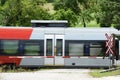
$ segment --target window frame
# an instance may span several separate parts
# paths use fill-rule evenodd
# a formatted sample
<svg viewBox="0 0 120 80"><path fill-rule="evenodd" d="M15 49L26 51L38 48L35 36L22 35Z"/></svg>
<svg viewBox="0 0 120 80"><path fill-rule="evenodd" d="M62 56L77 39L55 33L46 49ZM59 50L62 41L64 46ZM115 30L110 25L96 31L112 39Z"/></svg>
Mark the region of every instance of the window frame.
<svg viewBox="0 0 120 80"><path fill-rule="evenodd" d="M56 39L56 56L63 56L63 39ZM59 46L59 44L60 44L60 45ZM59 51L59 49L60 49L60 50ZM61 52L60 53L60 51L61 51Z"/></svg>
<svg viewBox="0 0 120 80"><path fill-rule="evenodd" d="M19 54L19 49L18 51L19 47L19 40L17 40L5 39L3 40L2 38L0 41L0 55L7 56L15 56ZM17 52L13 54L14 53L10 54L4 53L4 43L1 41L18 41L18 45L17 43L18 48L17 49L16 48Z"/></svg>
<svg viewBox="0 0 120 80"><path fill-rule="evenodd" d="M76 43L74 44L79 43L86 45L87 44L88 45L89 43L89 54L86 55L85 52L85 50L84 50L83 51L83 56L92 56L90 54L90 45L91 43L95 44L99 44L98 43L103 45L104 44L105 45L105 40L65 40L65 56L70 56L69 53L69 44L72 43ZM105 48L106 50L105 46L102 48ZM83 49L85 48L84 47L83 45ZM103 55L105 54L104 52ZM96 56L97 56L97 55L96 54Z"/></svg>
<svg viewBox="0 0 120 80"><path fill-rule="evenodd" d="M23 57L24 56L44 56L44 40L22 40L20 45L24 46L23 47L23 52L21 53ZM24 55L26 54L25 51L25 47L27 43L32 43L30 44L34 43L38 44L39 46L39 51L40 49L39 54L40 55ZM33 44L33 45L34 45L35 44Z"/></svg>
<svg viewBox="0 0 120 80"><path fill-rule="evenodd" d="M46 56L52 56L53 54L53 45L54 47L53 43L53 39L46 39ZM50 54L49 51L49 46L50 46ZM49 45L49 44L50 44L50 45Z"/></svg>
<svg viewBox="0 0 120 80"><path fill-rule="evenodd" d="M7 54L3 53L2 48L3 50L3 45L2 40L4 41L5 40L16 41L12 39L1 39L0 40L0 56L31 56L31 55L25 55L24 55L25 51L24 52L25 44L26 43L30 43L28 42L33 43L38 43L40 46L41 44L40 49L39 55L37 55L38 56L44 56L44 40L15 40L18 41L18 46L17 53L15 54ZM33 56L36 56L36 55L32 55Z"/></svg>

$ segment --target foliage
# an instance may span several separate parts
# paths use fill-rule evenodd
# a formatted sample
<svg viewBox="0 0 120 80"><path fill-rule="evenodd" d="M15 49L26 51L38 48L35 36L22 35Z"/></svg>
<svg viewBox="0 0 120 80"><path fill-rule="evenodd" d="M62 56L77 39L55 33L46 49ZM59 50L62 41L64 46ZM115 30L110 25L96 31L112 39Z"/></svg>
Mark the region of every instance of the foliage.
<svg viewBox="0 0 120 80"><path fill-rule="evenodd" d="M69 9L66 11L63 9L61 9L57 11L53 14L53 19L58 20L68 20L68 26L75 26L75 24L76 24L78 20L76 19L78 19L74 12L73 11Z"/></svg>
<svg viewBox="0 0 120 80"><path fill-rule="evenodd" d="M120 0L0 0L0 25L13 26L30 26L30 20L33 19L45 20L54 19L61 19L59 20L65 19L69 21L69 25L72 26L79 25L77 24L82 24L82 26L86 27L91 21L95 21L95 19L97 23L100 24L101 27L109 27L113 26L118 29L120 29ZM52 13L47 9L45 4L48 2L50 2L54 3L54 9L55 11L52 10Z"/></svg>
<svg viewBox="0 0 120 80"><path fill-rule="evenodd" d="M92 10L93 6L91 8L91 4L92 6L94 2L94 0L57 0L54 4L54 9L57 10L63 9L66 10L70 9L76 14L74 15L80 16L77 18L80 18L76 20L78 20L82 23L84 27L86 27L86 23L89 23L92 19L93 21L93 17L91 15L92 12L91 12L93 9Z"/></svg>
<svg viewBox="0 0 120 80"><path fill-rule="evenodd" d="M87 27L99 27L99 24L96 23L96 20L93 20L86 24ZM82 27L83 24L79 23L80 24L76 24L76 27Z"/></svg>
<svg viewBox="0 0 120 80"><path fill-rule="evenodd" d="M54 0L45 0L49 3L55 2L54 1Z"/></svg>
<svg viewBox="0 0 120 80"><path fill-rule="evenodd" d="M120 28L120 11L119 13L120 9L120 0L100 0L99 3L99 9L100 7L98 14L97 13L98 17L97 20L101 27L109 27L113 25L114 27L119 28Z"/></svg>
<svg viewBox="0 0 120 80"><path fill-rule="evenodd" d="M79 14L79 19L85 28L87 26L86 23L91 23L89 22L95 19L91 16L91 13L89 9L87 10L80 11L82 12Z"/></svg>
<svg viewBox="0 0 120 80"><path fill-rule="evenodd" d="M54 8L55 10L64 9L66 10L71 9L74 13L79 15L80 11L81 13L81 8L85 8L86 7L87 9L88 5L86 4L87 2L87 0L56 0L56 2L54 4Z"/></svg>
<svg viewBox="0 0 120 80"><path fill-rule="evenodd" d="M17 26L30 26L30 20L35 19L49 19L51 18L49 13L43 8L42 9L43 3L44 5L46 1L44 0L10 0L6 1L4 5L0 8L1 12L0 13L3 17L2 21L1 20L0 22L2 22L2 24L8 26L14 26L12 25Z"/></svg>
<svg viewBox="0 0 120 80"><path fill-rule="evenodd" d="M50 19L50 14L47 11L42 8L41 5L44 5L42 4L40 5L40 4L38 5L37 4L34 4L34 5L30 5L33 4L33 2L29 2L28 4L26 0L25 1L23 1L23 6L27 6L22 8L22 16L21 16L21 21L20 22L21 22L21 25L22 23L27 22L24 24L23 25L29 26L30 23L30 20L34 19L39 20L40 19L40 20L44 20L44 19ZM26 2L25 1L26 1Z"/></svg>
<svg viewBox="0 0 120 80"><path fill-rule="evenodd" d="M3 6L7 0L0 0L0 5Z"/></svg>

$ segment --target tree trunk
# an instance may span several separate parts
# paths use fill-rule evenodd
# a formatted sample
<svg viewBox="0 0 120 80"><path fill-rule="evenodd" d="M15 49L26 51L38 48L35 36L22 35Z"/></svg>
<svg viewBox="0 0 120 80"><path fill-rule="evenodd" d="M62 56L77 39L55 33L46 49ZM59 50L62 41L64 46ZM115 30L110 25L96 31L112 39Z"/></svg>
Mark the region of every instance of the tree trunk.
<svg viewBox="0 0 120 80"><path fill-rule="evenodd" d="M83 18L83 26L86 27L86 25L84 17Z"/></svg>

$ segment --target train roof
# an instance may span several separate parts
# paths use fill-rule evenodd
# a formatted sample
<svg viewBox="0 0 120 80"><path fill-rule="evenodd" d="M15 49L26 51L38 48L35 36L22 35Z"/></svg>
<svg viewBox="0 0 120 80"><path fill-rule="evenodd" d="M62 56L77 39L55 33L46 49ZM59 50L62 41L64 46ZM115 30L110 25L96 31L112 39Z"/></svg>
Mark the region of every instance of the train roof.
<svg viewBox="0 0 120 80"><path fill-rule="evenodd" d="M31 23L68 23L68 21L66 20L31 20Z"/></svg>
<svg viewBox="0 0 120 80"><path fill-rule="evenodd" d="M53 27L33 27L35 28L31 27L0 27L0 39L12 39L10 38L15 39L44 39L44 35L47 34L58 34L58 35L60 34L65 35L65 39L68 40L74 40L72 39L77 40L106 40L105 33L108 33L109 35L112 34L120 34L120 31L116 29L112 28L71 28L55 27L57 28Z"/></svg>
<svg viewBox="0 0 120 80"><path fill-rule="evenodd" d="M20 29L18 30L23 29L33 29L39 32L40 31L44 32L42 31L49 33L49 32L52 33L56 32L57 33L62 33L60 32L64 33L62 32L67 33L105 33L106 32L107 33L120 35L120 31L114 28L88 28L74 27L70 28L72 27L65 27L67 28L61 27L33 27L35 28L29 27L0 27L0 29L4 30L5 29Z"/></svg>
<svg viewBox="0 0 120 80"><path fill-rule="evenodd" d="M117 33L118 33L119 35L120 31L114 28L104 28L96 27L98 28L91 27L93 28L89 28L85 27L87 28L77 27L64 27L66 28L62 27L33 27L35 28L31 27L13 27L3 26L5 27L0 27L0 29L30 29L41 30L45 30L43 31L48 30L56 31L55 30L57 31L62 30L63 32L63 30L68 32L68 31L72 32L70 31L75 31L75 33L78 32L104 32Z"/></svg>

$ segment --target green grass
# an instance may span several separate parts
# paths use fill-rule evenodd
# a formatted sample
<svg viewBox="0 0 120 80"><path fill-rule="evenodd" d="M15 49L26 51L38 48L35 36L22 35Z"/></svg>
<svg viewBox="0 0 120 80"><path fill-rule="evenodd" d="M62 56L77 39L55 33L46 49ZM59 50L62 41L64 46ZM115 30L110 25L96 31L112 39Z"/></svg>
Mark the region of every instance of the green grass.
<svg viewBox="0 0 120 80"><path fill-rule="evenodd" d="M0 68L0 73L3 72L14 72L12 73L17 72L32 72L36 71L41 70L40 68L36 68L24 67L15 67L14 65L12 69L9 65L1 65Z"/></svg>
<svg viewBox="0 0 120 80"><path fill-rule="evenodd" d="M96 23L96 21L92 21L86 25L89 27L99 27L99 24Z"/></svg>
<svg viewBox="0 0 120 80"><path fill-rule="evenodd" d="M10 65L0 65L0 73L3 72L9 72L7 73L12 72L12 73L21 72L33 72L37 71L46 70L55 69L52 67L15 67L17 66L10 67Z"/></svg>
<svg viewBox="0 0 120 80"><path fill-rule="evenodd" d="M111 76L120 75L120 69L119 69L117 70L116 70L108 72L100 73L101 70L91 70L93 71L89 72L89 76L90 74L91 76L99 78L100 77L104 77Z"/></svg>
<svg viewBox="0 0 120 80"><path fill-rule="evenodd" d="M2 71L2 67L0 67L0 74Z"/></svg>
<svg viewBox="0 0 120 80"><path fill-rule="evenodd" d="M88 23L86 23L86 27L99 27L99 23L98 25L94 19L93 21L92 21ZM75 26L79 27L83 27L83 24L80 23Z"/></svg>

